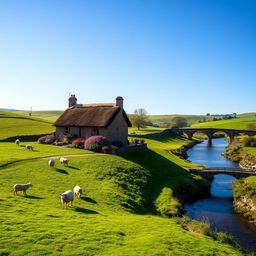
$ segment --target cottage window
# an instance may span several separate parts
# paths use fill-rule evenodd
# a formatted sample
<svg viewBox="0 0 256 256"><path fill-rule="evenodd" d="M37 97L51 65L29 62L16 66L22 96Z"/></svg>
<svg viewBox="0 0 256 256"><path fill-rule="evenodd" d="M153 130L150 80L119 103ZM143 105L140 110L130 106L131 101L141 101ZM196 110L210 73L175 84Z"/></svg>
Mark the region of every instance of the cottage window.
<svg viewBox="0 0 256 256"><path fill-rule="evenodd" d="M91 134L92 136L99 135L99 128L93 128Z"/></svg>
<svg viewBox="0 0 256 256"><path fill-rule="evenodd" d="M70 127L65 127L65 133L70 133L71 130Z"/></svg>

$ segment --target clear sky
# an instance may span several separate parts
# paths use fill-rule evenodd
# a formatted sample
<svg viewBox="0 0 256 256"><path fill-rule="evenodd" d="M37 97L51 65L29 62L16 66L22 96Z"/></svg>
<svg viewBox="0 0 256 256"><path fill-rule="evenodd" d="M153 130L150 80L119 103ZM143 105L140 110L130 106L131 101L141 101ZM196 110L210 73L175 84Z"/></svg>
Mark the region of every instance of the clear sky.
<svg viewBox="0 0 256 256"><path fill-rule="evenodd" d="M256 1L252 0L131 0L60 0L0 0L0 108L28 109L32 106L34 110L63 109L67 107L68 92L75 93L79 103L112 102L119 94L125 98L125 109L131 114L135 108L145 108L149 114L167 114L176 113L191 114L247 112L256 111Z"/></svg>

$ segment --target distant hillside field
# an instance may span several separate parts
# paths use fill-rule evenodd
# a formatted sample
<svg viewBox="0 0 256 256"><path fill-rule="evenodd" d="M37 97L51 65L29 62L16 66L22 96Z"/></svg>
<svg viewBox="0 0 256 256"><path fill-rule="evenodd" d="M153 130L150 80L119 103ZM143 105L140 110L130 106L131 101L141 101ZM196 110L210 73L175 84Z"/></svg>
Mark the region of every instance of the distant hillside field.
<svg viewBox="0 0 256 256"><path fill-rule="evenodd" d="M209 122L194 124L193 127L204 128L216 128L235 129L239 129L246 130L250 124L256 124L256 117L252 117L250 118L241 118L226 120L217 121Z"/></svg>
<svg viewBox="0 0 256 256"><path fill-rule="evenodd" d="M184 115L174 114L172 115L150 115L149 118L153 123L170 123L174 117L178 117L177 116L186 118L189 124L197 123L200 120L204 120L202 119L207 116L202 115Z"/></svg>
<svg viewBox="0 0 256 256"><path fill-rule="evenodd" d="M65 111L57 110L50 110L48 111L34 111L32 112L32 116L30 117L35 117L47 120L53 122ZM20 112L15 112L15 113L24 115L29 116L30 111L18 111Z"/></svg>
<svg viewBox="0 0 256 256"><path fill-rule="evenodd" d="M0 111L0 139L3 139L14 136L29 135L34 135L47 133L51 133L55 130L50 121L42 120L44 119L34 118L30 117L11 112L8 112Z"/></svg>

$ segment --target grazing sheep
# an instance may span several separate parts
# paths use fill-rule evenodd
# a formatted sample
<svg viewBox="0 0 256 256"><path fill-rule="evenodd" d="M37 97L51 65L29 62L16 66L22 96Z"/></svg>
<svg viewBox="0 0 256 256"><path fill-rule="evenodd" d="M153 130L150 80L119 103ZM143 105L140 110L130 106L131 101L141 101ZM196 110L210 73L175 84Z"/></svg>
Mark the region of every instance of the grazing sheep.
<svg viewBox="0 0 256 256"><path fill-rule="evenodd" d="M26 145L26 149L29 150L33 151L34 150L34 146L30 145Z"/></svg>
<svg viewBox="0 0 256 256"><path fill-rule="evenodd" d="M15 143L18 147L20 143L20 141L21 140L17 139L16 138Z"/></svg>
<svg viewBox="0 0 256 256"><path fill-rule="evenodd" d="M23 191L23 195L26 195L26 190L30 187L32 187L32 184L30 183L26 184L15 184L13 188L13 193L14 195L18 195L17 191L18 192L19 191Z"/></svg>
<svg viewBox="0 0 256 256"><path fill-rule="evenodd" d="M69 202L71 207L72 205L72 203L74 199L74 193L70 190L67 191L61 194L60 195L62 206L63 209L65 204L65 209L66 207L67 209Z"/></svg>
<svg viewBox="0 0 256 256"><path fill-rule="evenodd" d="M48 162L49 167L52 168L53 168L55 163L53 159L50 159Z"/></svg>
<svg viewBox="0 0 256 256"><path fill-rule="evenodd" d="M69 161L68 160L68 159L62 157L61 159L60 157L60 163L66 166L67 166Z"/></svg>
<svg viewBox="0 0 256 256"><path fill-rule="evenodd" d="M74 194L77 198L81 198L82 194L82 190L81 187L76 185L73 190L74 190Z"/></svg>

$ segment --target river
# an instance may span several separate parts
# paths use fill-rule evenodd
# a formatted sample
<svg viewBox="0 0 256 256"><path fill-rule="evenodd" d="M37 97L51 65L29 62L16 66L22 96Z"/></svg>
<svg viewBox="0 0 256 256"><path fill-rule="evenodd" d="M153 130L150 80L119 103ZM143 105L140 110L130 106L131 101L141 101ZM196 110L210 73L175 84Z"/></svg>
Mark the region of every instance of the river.
<svg viewBox="0 0 256 256"><path fill-rule="evenodd" d="M235 214L233 210L232 199L232 183L235 178L228 175L215 175L211 187L211 197L202 200L198 200L191 204L186 204L185 207L186 213L190 218L198 220L208 220L211 226L212 230L226 232L232 235L235 239L239 241L242 246L252 251L256 252L256 227L248 222L245 218L238 214ZM237 167L236 165L222 156L221 153L226 150L227 142L222 138L217 138L212 140L212 145L208 146L207 140L206 140L199 144L197 144L192 148L187 151L188 155L188 160L197 164L202 164L209 167L219 167L232 168Z"/></svg>

